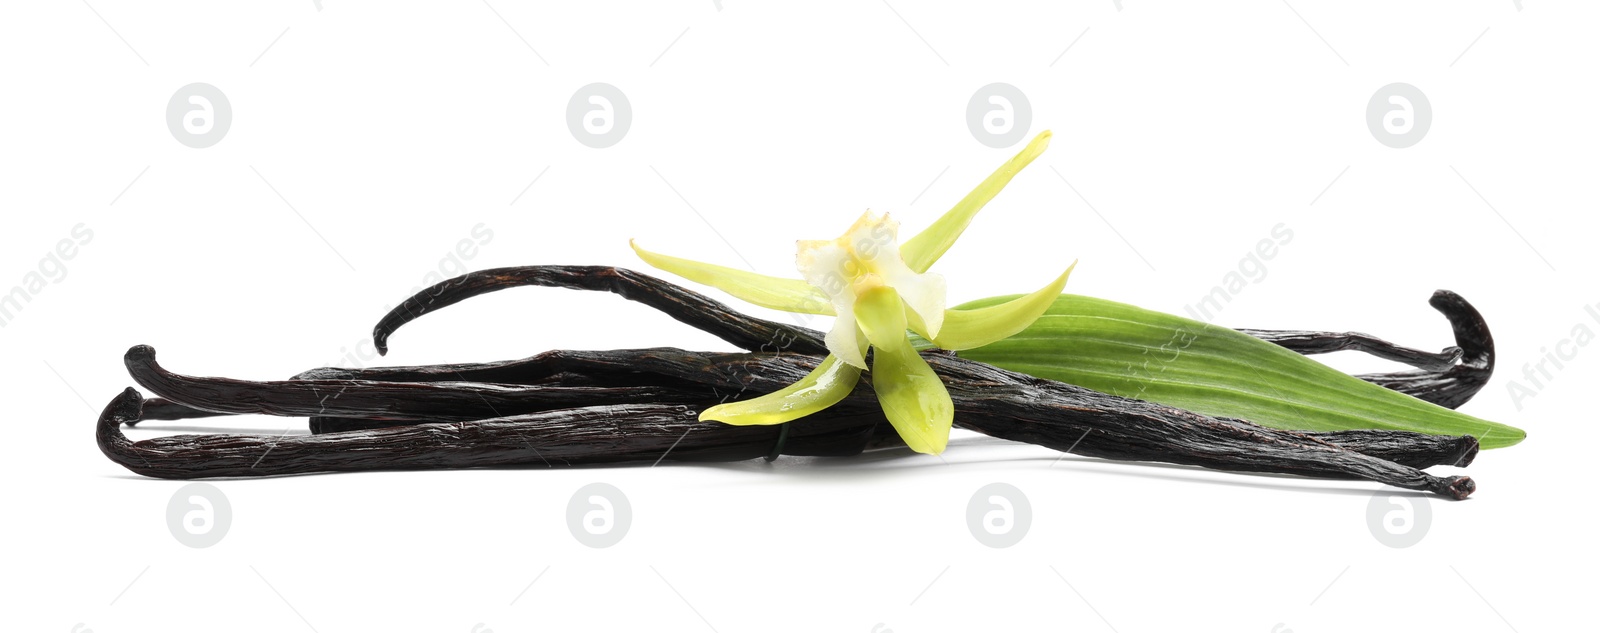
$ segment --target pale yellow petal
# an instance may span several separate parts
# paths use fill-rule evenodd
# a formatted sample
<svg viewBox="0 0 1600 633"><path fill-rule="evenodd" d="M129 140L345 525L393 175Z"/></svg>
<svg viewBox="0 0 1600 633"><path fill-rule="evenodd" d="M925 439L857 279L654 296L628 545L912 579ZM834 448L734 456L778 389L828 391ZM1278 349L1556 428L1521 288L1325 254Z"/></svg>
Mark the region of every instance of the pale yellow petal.
<svg viewBox="0 0 1600 633"><path fill-rule="evenodd" d="M851 281L860 271L848 249L835 240L807 240L797 242L796 266L804 280L821 296L826 297L835 315L848 315L855 297L850 290Z"/></svg>
<svg viewBox="0 0 1600 633"><path fill-rule="evenodd" d="M821 315L834 315L834 309L828 297L804 280L782 278L650 252L630 240L630 245L645 262L659 269L676 274L692 281L715 287L743 300L762 307L791 312Z"/></svg>
<svg viewBox="0 0 1600 633"><path fill-rule="evenodd" d="M928 337L939 348L955 351L976 348L1011 336L1027 328L1047 310L1060 295L1068 278L1076 264L1075 261L1063 274L1046 286L1032 293L996 305L968 310L952 309L946 311L943 329L936 336Z"/></svg>
<svg viewBox="0 0 1600 633"><path fill-rule="evenodd" d="M927 228L901 245L900 252L905 262L916 272L925 272L950 248L963 232L977 212L1000 192L1013 177L1043 152L1049 144L1052 132L1044 131L1037 136L1020 152L996 170L952 208Z"/></svg>
<svg viewBox="0 0 1600 633"><path fill-rule="evenodd" d="M830 352L840 358L846 363L860 369L867 369L865 355L867 348L867 341L860 334L856 320L852 315L847 314L837 317L832 327L825 336L825 344Z"/></svg>
<svg viewBox="0 0 1600 633"><path fill-rule="evenodd" d="M875 346L873 351L872 386L886 417L909 447L917 453L941 454L947 446L953 422L953 403L943 382L903 337L900 344L893 347Z"/></svg>
<svg viewBox="0 0 1600 633"><path fill-rule="evenodd" d="M912 347L905 332L907 325L902 300L892 288L881 286L863 291L855 307L861 328L871 342L873 351L871 383L885 415L908 446L917 452L939 454L946 448L953 421L953 403L942 381Z"/></svg>
<svg viewBox="0 0 1600 633"><path fill-rule="evenodd" d="M716 421L734 425L767 425L785 423L828 408L848 396L858 384L861 370L842 361L834 355L828 355L814 370L795 383L783 389L752 399L718 405L705 410L699 416L699 421Z"/></svg>

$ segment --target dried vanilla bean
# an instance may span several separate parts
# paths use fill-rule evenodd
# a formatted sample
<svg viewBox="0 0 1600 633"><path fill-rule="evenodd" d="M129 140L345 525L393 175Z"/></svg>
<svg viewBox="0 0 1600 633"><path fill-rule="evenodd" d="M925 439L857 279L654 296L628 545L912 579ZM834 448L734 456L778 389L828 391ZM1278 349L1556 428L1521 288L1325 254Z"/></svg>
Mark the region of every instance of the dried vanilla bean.
<svg viewBox="0 0 1600 633"><path fill-rule="evenodd" d="M750 317L692 291L625 268L593 266L525 266L493 269L468 273L417 293L387 313L374 329L374 339L380 354L387 354L387 341L398 328L424 314L482 294L526 285L605 291L652 306L670 316L749 351L826 354L820 332ZM1452 409L1466 402L1486 384L1494 368L1494 342L1482 315L1467 300L1448 290L1436 290L1429 303L1450 321L1458 346L1436 353L1405 348L1365 334L1286 330L1244 329L1237 330L1306 355L1349 349L1420 367L1411 371L1357 375L1362 379Z"/></svg>
<svg viewBox="0 0 1600 633"><path fill-rule="evenodd" d="M165 371L157 364L153 347L137 345L125 354L125 364L136 383L187 407L220 413L295 416L381 417L385 419L446 421L480 419L555 409L613 404L698 402L709 396L679 388L650 386L624 387L571 387L559 385L512 385L474 382L403 382L332 380L295 380L260 383L224 378L189 377Z"/></svg>
<svg viewBox="0 0 1600 633"><path fill-rule="evenodd" d="M556 350L519 360L490 363L354 369L324 368L301 374L331 380L457 381L490 379L511 384L540 384L555 376L579 376L613 385L671 384L677 386L697 384L680 376L640 371L651 366L636 354L660 355L660 350L623 350L591 352ZM1477 442L1469 436L1454 437L1385 430L1356 430L1327 432L1299 432L1305 436L1353 451L1420 468L1438 465L1467 466L1478 451ZM313 432L377 428L387 424L400 424L405 422L328 416L313 418ZM743 355L732 354L721 357L732 360L743 360ZM713 391L720 397L727 397L730 391Z"/></svg>
<svg viewBox="0 0 1600 633"><path fill-rule="evenodd" d="M137 391L129 387L106 407L97 426L98 444L107 457L134 472L159 478L248 477L328 472L521 466L537 467L651 461L664 457L685 461L733 461L765 456L777 440L778 427L736 427L696 422L697 409L674 405L614 405L576 408L473 421L422 424L306 436L249 435L239 434L176 435L133 442L123 435L118 425L138 420L143 401ZM795 427L785 440L785 453L808 455L849 455L858 454L869 438L876 421L839 415Z"/></svg>
<svg viewBox="0 0 1600 633"><path fill-rule="evenodd" d="M1487 383L1494 370L1494 342L1486 322L1479 312L1461 296L1448 290L1437 290L1430 299L1429 304L1449 319L1457 345L1434 353L1400 347L1365 334L1283 330L1239 329L1243 333L1275 343L1298 353L1309 355L1345 350L1362 351L1378 357L1411 365L1418 369L1388 373L1361 374L1355 377L1449 408L1456 408L1468 401Z"/></svg>
<svg viewBox="0 0 1600 633"><path fill-rule="evenodd" d="M745 459L774 451L781 427L741 427L694 421L699 409L730 399L750 397L785 387L814 367L823 348L818 332L742 316L699 294L632 271L599 267L544 266L484 271L421 292L387 315L374 331L381 348L395 329L425 312L486 292L526 284L610 291L644 303L758 354L715 354L666 348L593 352L554 352L510 362L354 370L317 369L287 381L260 382L180 376L161 369L149 347L132 348L125 360L136 381L168 399L153 401L152 413L193 418L193 411L312 416L324 432L308 437L201 435L128 442L116 425L140 420L145 401L130 389L109 406L98 431L103 451L138 472L165 477L235 476L397 468L453 468L550 462L549 451L563 464L661 459L663 434L696 439L672 459ZM1109 459L1175 462L1225 470L1366 479L1462 499L1475 488L1469 477L1434 477L1406 464L1467 463L1478 448L1473 438L1445 438L1401 432L1307 433L1270 429L1239 420L1212 417L1011 372L935 350L922 354L948 386L961 426L991 435ZM864 385L838 407L789 424L792 438L777 448L786 454L809 454L805 442L788 445L793 438L825 437L829 454L852 454L892 434ZM326 432L355 425L383 428ZM1392 351L1392 347L1368 340L1362 345Z"/></svg>
<svg viewBox="0 0 1600 633"><path fill-rule="evenodd" d="M816 331L749 317L705 296L653 277L624 268L601 266L551 266L547 265L498 268L468 273L428 288L407 299L383 317L373 331L374 343L380 354L387 354L389 337L400 327L428 313L476 296L513 287L538 286L609 292L650 306L679 321L716 336L741 349L774 352L785 351L807 354L827 354L826 348Z"/></svg>
<svg viewBox="0 0 1600 633"><path fill-rule="evenodd" d="M1244 421L1211 417L1006 371L933 350L923 355L945 381L956 407L960 426L985 434L1110 459L1172 462L1232 471L1269 472L1328 478L1359 478L1461 498L1473 492L1469 477L1439 478L1404 465L1351 451L1309 434L1260 427ZM561 366L591 372L623 369L644 376L660 376L701 385L703 403L684 406L682 411L697 411L726 397L747 397L781 388L812 369L819 358L796 354L721 354L662 349L559 353ZM256 383L225 379L196 379L169 374L153 363L153 351L142 347L130 351L129 363L146 384L171 400L210 409L222 408L213 399L221 395L250 404L251 411L303 415L308 385L288 381ZM458 382L427 383L344 380L319 382L318 394L339 385L344 391L339 415L396 417L417 420L486 393L484 388L508 386ZM318 451L334 445L311 442L278 457L271 469L240 473L229 470L230 476L330 470L416 467L430 463L442 468L517 463L498 450L486 452L481 461L454 443L440 440L441 459L429 463L425 455L406 453L393 464L369 451L361 454L361 464L344 464ZM838 410L856 422L881 419L871 412L876 397L863 385ZM634 453L628 432L619 430L602 452L582 460L625 460ZM793 423L796 430L835 420L831 409ZM698 422L704 433L747 432L750 428ZM543 447L563 436L547 429L528 438ZM1458 462L1476 450L1475 441L1460 439ZM343 436L351 433L392 437L376 430L329 433L311 437ZM1387 435L1392 446L1418 434ZM190 438L175 446L205 448ZM379 403L380 409L360 409L355 403ZM1439 438L1421 436L1434 451ZM584 453L576 449L562 454L565 460ZM539 420L575 421L556 415ZM295 462L292 456L305 454L304 462ZM410 427L439 427L438 422ZM507 400L506 408L524 404ZM505 422L525 416L496 418Z"/></svg>
<svg viewBox="0 0 1600 633"><path fill-rule="evenodd" d="M818 332L747 317L693 292L630 270L606 267L530 266L488 270L460 276L417 294L386 315L374 331L381 350L387 352L387 340L394 330L425 313L481 294L509 288L533 285L609 291L651 305L675 318L752 351L793 351L801 353L824 353ZM1436 353L1402 347L1366 334L1289 330L1244 329L1239 331L1307 355L1344 350L1362 351L1384 359L1411 364L1419 370L1358 375L1362 379L1453 409L1467 401L1486 384L1494 368L1494 345L1486 323L1476 309L1454 292L1439 290L1429 302L1450 320L1458 345ZM295 380L359 378L405 382L462 381L533 385L564 372L557 358L544 355L513 361L352 370L322 367L296 375ZM222 413L190 408L155 397L146 401L143 420L170 420L208 417ZM560 381L569 386L627 385L610 374L585 383L576 372ZM717 319L703 318L703 314L716 314Z"/></svg>

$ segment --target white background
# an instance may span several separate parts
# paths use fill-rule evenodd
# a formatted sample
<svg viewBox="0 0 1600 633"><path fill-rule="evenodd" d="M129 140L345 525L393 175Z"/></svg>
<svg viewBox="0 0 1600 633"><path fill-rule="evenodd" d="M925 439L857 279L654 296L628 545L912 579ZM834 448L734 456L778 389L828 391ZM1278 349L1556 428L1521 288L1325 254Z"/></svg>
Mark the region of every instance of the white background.
<svg viewBox="0 0 1600 633"><path fill-rule="evenodd" d="M1587 3L1479 2L1025 3L935 6L907 1L575 3L126 2L11 3L0 11L0 80L7 88L0 134L0 293L18 285L81 222L94 236L0 331L6 427L5 629L39 631L250 631L819 630L902 633L937 630L1534 631L1581 626L1594 586L1588 489L1600 348L1582 347L1529 397L1513 400L1508 384L1582 327L1600 331L1583 307L1595 303L1595 8ZM1432 510L1430 531L1413 548L1389 549L1367 529L1368 502L1382 487L1105 462L963 435L941 459L893 452L859 459L593 469L378 473L216 482L233 505L233 526L217 546L191 550L167 532L165 506L182 483L136 477L102 457L90 440L95 413L128 384L120 356L131 344L154 344L168 368L193 374L275 379L325 364L461 362L522 357L547 349L726 345L619 298L546 289L498 293L426 318L397 334L388 359L349 357L383 312L434 273L533 263L640 265L625 245L631 236L660 251L790 276L795 238L833 238L868 206L921 229L1016 149L981 146L964 122L967 99L989 82L1010 82L1029 97L1033 132L1054 129L1053 147L990 206L935 270L947 276L953 302L1034 289L1080 258L1069 290L1179 313L1208 293L1279 222L1295 236L1213 321L1228 326L1361 330L1427 349L1451 344L1447 325L1425 302L1436 287L1460 291L1486 314L1498 341L1500 372L1465 412L1528 429L1523 445L1485 453L1469 470L1480 490L1466 503L1406 497ZM575 489L598 480L620 487L633 504L633 528L615 548L588 549L567 532L564 508ZM1033 506L1032 530L1011 549L987 549L967 533L965 505L981 484L1015 484ZM1377 142L1364 121L1368 98L1393 81L1416 85L1432 102L1432 128L1417 146L1395 150ZM592 81L617 85L633 105L631 131L607 150L580 145L564 122L568 97ZM168 98L189 82L214 84L232 103L232 127L215 147L180 145L164 123ZM236 418L151 428L284 433L285 419ZM494 236L459 265L446 257L481 222ZM1381 369L1382 363L1333 357L1341 369Z"/></svg>

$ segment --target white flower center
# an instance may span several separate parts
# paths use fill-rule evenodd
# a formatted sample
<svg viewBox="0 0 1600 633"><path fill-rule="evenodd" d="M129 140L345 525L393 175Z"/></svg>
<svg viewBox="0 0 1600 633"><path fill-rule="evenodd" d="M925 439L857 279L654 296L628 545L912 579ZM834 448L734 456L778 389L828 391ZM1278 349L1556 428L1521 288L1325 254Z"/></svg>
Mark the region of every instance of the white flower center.
<svg viewBox="0 0 1600 633"><path fill-rule="evenodd" d="M925 336L937 336L944 319L946 285L942 276L930 273L916 273L901 258L898 240L898 224L885 215L867 211L841 237L831 240L799 241L796 263L802 278L828 295L838 318L825 339L830 351L846 362L860 368L866 368L864 355L865 341L858 328L854 311L857 297L865 290L885 285L895 290L902 298L908 321L920 324Z"/></svg>

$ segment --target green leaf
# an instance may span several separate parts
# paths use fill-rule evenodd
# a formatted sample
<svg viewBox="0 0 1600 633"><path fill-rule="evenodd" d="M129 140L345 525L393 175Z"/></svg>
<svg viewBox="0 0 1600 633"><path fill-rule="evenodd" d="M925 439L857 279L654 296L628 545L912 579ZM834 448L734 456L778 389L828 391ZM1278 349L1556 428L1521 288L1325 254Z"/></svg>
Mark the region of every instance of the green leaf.
<svg viewBox="0 0 1600 633"><path fill-rule="evenodd" d="M1226 328L1116 302L1075 295L1061 295L1032 325L1010 338L958 353L963 357L1031 375L1068 383L1107 393L1159 403L1211 415L1241 418L1265 426L1294 430L1325 431L1365 429L1391 429L1443 435L1474 435L1485 449L1515 445L1527 436L1521 429L1481 419L1369 383L1274 344ZM967 310L1006 302L1011 297L996 297L962 305Z"/></svg>
<svg viewBox="0 0 1600 633"><path fill-rule="evenodd" d="M828 408L848 396L858 384L861 371L830 353L814 370L797 382L783 389L753 399L718 405L705 410L699 417L699 421L716 421L734 425L768 425L788 422Z"/></svg>
<svg viewBox="0 0 1600 633"><path fill-rule="evenodd" d="M1000 167L929 227L910 239L902 243L900 250L901 256L911 269L919 273L926 272L954 243L964 231L974 216L1008 184L1014 176L1041 154L1047 147L1052 135L1048 130L1039 134L1020 152Z"/></svg>
<svg viewBox="0 0 1600 633"><path fill-rule="evenodd" d="M910 449L922 453L939 454L946 448L953 419L954 408L946 387L932 369L916 352L907 337L904 303L892 288L882 286L865 291L859 296L856 308L858 322L871 343L873 352L871 382L884 414Z"/></svg>
<svg viewBox="0 0 1600 633"><path fill-rule="evenodd" d="M718 288L740 299L759 306L783 311L830 316L835 312L829 299L822 291L803 280L774 277L747 271L660 254L645 250L630 240L630 245L644 262L659 269L676 274L692 281Z"/></svg>
<svg viewBox="0 0 1600 633"><path fill-rule="evenodd" d="M945 311L944 326L932 340L939 348L956 351L980 347L1006 338L1021 332L1049 308L1060 294L1076 262L1061 275L1042 289L1006 302L976 309L951 309ZM920 334L925 334L923 330L915 330Z"/></svg>

